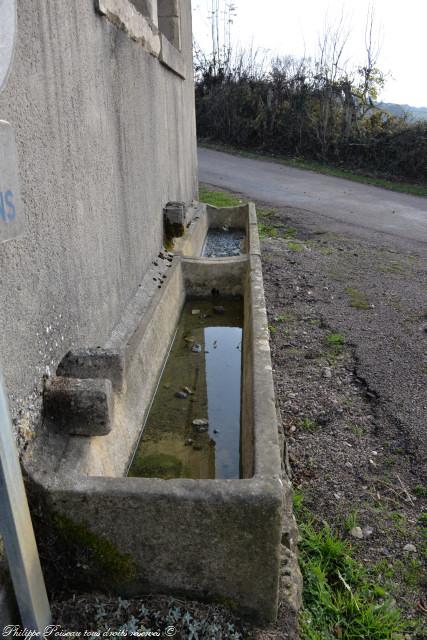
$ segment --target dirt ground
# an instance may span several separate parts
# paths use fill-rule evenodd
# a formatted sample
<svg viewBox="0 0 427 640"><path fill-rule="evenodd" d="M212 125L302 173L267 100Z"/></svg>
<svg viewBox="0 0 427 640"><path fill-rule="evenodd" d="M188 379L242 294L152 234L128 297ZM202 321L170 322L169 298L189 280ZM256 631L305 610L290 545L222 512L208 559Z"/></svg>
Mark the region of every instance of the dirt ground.
<svg viewBox="0 0 427 640"><path fill-rule="evenodd" d="M409 244L392 237L292 208L272 208L266 203L257 203L262 241L264 281L270 329L273 366L277 397L287 438L292 480L297 493L302 493L306 506L317 519L328 523L351 541L357 558L367 566L376 580L392 593L397 605L407 620L417 620L419 630L427 620L426 536L427 498L427 242ZM258 640L282 640L295 638L295 632L286 626L287 613L283 603L278 624L259 632L238 623L221 637L254 637ZM181 603L181 609L208 620L211 613L224 631L228 618L224 612L195 604ZM76 602L56 605L57 620L65 624L85 607ZM84 605L93 614L93 601ZM177 637L193 637L182 631ZM427 637L421 630L415 638Z"/></svg>
<svg viewBox="0 0 427 640"><path fill-rule="evenodd" d="M376 579L390 590L406 618L422 620L427 613L427 546L425 532L427 504L427 247L425 243L408 245L386 235L375 235L363 229L341 225L300 210L287 208L270 209L261 203L258 207L261 221L264 281L270 328L272 356L277 398L287 436L294 488L303 494L306 505L315 516L337 528L352 541L358 558L369 567ZM360 539L354 537L349 531L359 526L364 536ZM286 636L272 634L264 637L279 638Z"/></svg>

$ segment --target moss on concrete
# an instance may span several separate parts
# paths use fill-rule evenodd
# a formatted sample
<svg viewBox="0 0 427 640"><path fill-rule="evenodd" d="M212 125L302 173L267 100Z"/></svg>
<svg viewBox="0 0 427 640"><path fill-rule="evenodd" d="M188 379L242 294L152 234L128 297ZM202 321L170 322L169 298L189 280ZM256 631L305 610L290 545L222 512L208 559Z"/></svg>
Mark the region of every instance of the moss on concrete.
<svg viewBox="0 0 427 640"><path fill-rule="evenodd" d="M178 238L183 236L185 232L185 228L183 224L173 223L169 222L165 217L164 224L164 246L167 251L172 251L174 247L174 239Z"/></svg>
<svg viewBox="0 0 427 640"><path fill-rule="evenodd" d="M121 553L110 540L94 533L85 525L74 521L62 514L55 513L52 517L52 523L55 528L62 543L66 545L75 556L77 563L85 572L88 579L94 578L99 580L103 588L112 588L116 585L124 584L132 580L136 574L136 567L130 555Z"/></svg>

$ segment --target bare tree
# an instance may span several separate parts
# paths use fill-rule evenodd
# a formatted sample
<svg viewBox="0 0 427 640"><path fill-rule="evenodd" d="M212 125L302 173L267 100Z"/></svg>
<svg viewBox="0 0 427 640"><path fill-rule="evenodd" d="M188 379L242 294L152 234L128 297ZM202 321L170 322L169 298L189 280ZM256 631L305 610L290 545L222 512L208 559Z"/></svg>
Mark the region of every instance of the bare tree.
<svg viewBox="0 0 427 640"><path fill-rule="evenodd" d="M345 48L349 38L350 32L346 25L343 11L334 26L326 21L324 32L319 39L318 48L319 52L317 61L315 65L314 88L317 92L319 104L319 116L317 120L317 134L322 150L322 155L326 157L330 142L334 138L336 103L340 100L341 88L339 80L346 75L347 60L344 59Z"/></svg>
<svg viewBox="0 0 427 640"><path fill-rule="evenodd" d="M236 13L236 6L232 1L224 0L211 0L211 6L209 19L211 23L211 59L213 67L213 72L216 76L220 71L225 74L229 68L232 54L232 27Z"/></svg>
<svg viewBox="0 0 427 640"><path fill-rule="evenodd" d="M378 97L378 90L384 86L385 79L384 75L378 68L378 61L381 49L381 39L375 25L375 11L373 1L368 8L365 27L365 48L366 58L365 63L358 71L360 79L358 90L356 97L360 100L359 109L359 117L363 118L367 113L375 107L375 101Z"/></svg>

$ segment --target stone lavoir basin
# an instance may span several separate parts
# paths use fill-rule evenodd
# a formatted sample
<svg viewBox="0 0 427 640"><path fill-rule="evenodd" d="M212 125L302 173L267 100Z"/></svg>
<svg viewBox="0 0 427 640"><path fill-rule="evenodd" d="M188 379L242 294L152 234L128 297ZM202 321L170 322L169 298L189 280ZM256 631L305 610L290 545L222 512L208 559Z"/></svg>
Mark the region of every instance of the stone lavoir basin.
<svg viewBox="0 0 427 640"><path fill-rule="evenodd" d="M68 353L58 367L58 375L47 383L44 397L46 430L35 442L25 466L49 515L49 530L54 532L60 549L73 557L81 589L104 590L126 596L148 593L172 593L222 603L262 623L276 619L279 587L285 575L290 605L297 603L300 581L295 565L295 527L291 507L291 490L282 459L283 445L275 402L255 209L250 207L219 210L217 215L230 222L234 215L245 215L247 220L237 219L236 228L246 228L247 252L241 256L216 258L173 256L165 280L147 295L148 287L142 286L103 348L86 348ZM196 253L199 257L209 229L206 221Z"/></svg>
<svg viewBox="0 0 427 640"><path fill-rule="evenodd" d="M200 256L213 259L237 257L249 253L259 253L259 243L256 213L254 205L250 203L231 207L219 208L209 205L200 206L190 223L184 236L176 241L175 246L176 252L186 257L196 257Z"/></svg>
<svg viewBox="0 0 427 640"><path fill-rule="evenodd" d="M144 426L141 438L130 466L129 475L139 477L156 477L167 479L182 477L200 479L216 478L235 479L240 477L240 421L243 308L242 298L211 298L186 301L171 349Z"/></svg>

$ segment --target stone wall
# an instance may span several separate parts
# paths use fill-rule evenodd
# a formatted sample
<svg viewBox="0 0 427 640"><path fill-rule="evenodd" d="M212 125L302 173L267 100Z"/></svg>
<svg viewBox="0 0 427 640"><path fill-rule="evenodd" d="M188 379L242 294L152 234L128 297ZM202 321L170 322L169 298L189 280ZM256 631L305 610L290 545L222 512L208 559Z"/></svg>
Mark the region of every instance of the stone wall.
<svg viewBox="0 0 427 640"><path fill-rule="evenodd" d="M190 203L196 194L197 180L190 0L179 2L181 51L176 50L151 21L143 24L135 14L137 3L126 0L19 0L17 48L10 78L0 98L0 119L8 120L16 130L26 229L23 238L0 244L0 362L4 372L15 426L23 447L39 422L40 394L43 376L52 374L65 353L74 346L102 344L120 317L162 244L162 208L170 200ZM136 29L145 30L152 36L152 49L148 37L129 32L122 16L131 16Z"/></svg>

